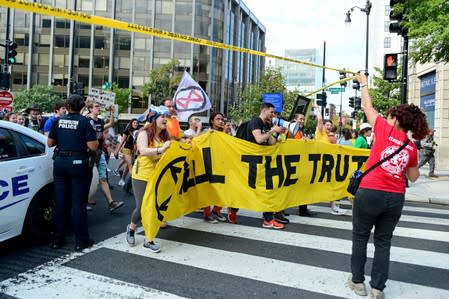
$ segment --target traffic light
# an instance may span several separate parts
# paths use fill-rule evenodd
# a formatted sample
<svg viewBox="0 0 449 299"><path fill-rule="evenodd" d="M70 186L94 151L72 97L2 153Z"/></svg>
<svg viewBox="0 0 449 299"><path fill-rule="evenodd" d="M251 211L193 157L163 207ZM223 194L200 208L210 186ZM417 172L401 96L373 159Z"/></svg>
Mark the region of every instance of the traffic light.
<svg viewBox="0 0 449 299"><path fill-rule="evenodd" d="M6 59L8 64L12 65L16 63L17 59L16 60L17 52L16 50L18 46L17 43L12 43L14 42L7 41L6 46L6 51L7 55Z"/></svg>
<svg viewBox="0 0 449 299"><path fill-rule="evenodd" d="M0 88L2 89L9 90L10 88L10 73L8 72L1 72L0 75Z"/></svg>
<svg viewBox="0 0 449 299"><path fill-rule="evenodd" d="M359 81L358 81L355 79L353 79L353 81L352 88L356 90L360 90L360 85Z"/></svg>
<svg viewBox="0 0 449 299"><path fill-rule="evenodd" d="M398 54L394 53L392 54L385 54L384 59L384 66L383 79L389 81L393 81L397 80L398 72L398 62L397 57L398 59Z"/></svg>
<svg viewBox="0 0 449 299"><path fill-rule="evenodd" d="M355 97L354 102L354 110L357 111L361 110L361 98L359 97Z"/></svg>
<svg viewBox="0 0 449 299"><path fill-rule="evenodd" d="M408 31L408 29L402 26L401 23L404 17L404 6L398 5L400 6L395 6L400 3L402 4L405 3L405 0L390 0L390 19L389 32L392 33L396 33L403 36L407 35Z"/></svg>
<svg viewBox="0 0 449 299"><path fill-rule="evenodd" d="M77 94L77 88L78 90L77 82L75 81L70 81L70 94Z"/></svg>
<svg viewBox="0 0 449 299"><path fill-rule="evenodd" d="M339 80L342 80L346 79L346 73L344 72L339 72ZM347 85L347 81L343 81L345 82L340 82L340 86L342 87L346 87Z"/></svg>
<svg viewBox="0 0 449 299"><path fill-rule="evenodd" d="M354 108L355 101L353 100L355 100L354 97L349 97L349 107Z"/></svg>
<svg viewBox="0 0 449 299"><path fill-rule="evenodd" d="M326 107L327 103L326 98L327 100L327 96L326 92L323 91L321 94L317 94L317 105L324 107Z"/></svg>

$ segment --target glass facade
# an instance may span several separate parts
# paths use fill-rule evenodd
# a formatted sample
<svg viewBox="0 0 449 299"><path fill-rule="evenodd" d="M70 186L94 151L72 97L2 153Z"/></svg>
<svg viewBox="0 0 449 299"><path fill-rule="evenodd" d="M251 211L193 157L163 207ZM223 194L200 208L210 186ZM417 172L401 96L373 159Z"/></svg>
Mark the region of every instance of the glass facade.
<svg viewBox="0 0 449 299"><path fill-rule="evenodd" d="M117 82L121 88L132 87L135 95L139 94L140 87L147 81L150 70L174 59L181 61L179 71L187 70L192 74L208 94L212 102L213 110L227 113L228 107L237 103L243 88L258 81L264 64L264 58L246 54L154 37L153 36L119 30L24 12L11 9L10 39L18 44L17 64L13 68L12 90L40 84L52 84L59 93L67 94L70 80L83 82L86 94L91 87L98 88L105 82ZM240 0L131 0L127 1L109 0L35 0L43 4L85 12L96 15L192 36L265 52L265 28ZM0 18L0 37L6 37L6 18ZM146 107L139 99L139 104L130 111L137 114ZM0 8L1 15L6 15L6 8Z"/></svg>

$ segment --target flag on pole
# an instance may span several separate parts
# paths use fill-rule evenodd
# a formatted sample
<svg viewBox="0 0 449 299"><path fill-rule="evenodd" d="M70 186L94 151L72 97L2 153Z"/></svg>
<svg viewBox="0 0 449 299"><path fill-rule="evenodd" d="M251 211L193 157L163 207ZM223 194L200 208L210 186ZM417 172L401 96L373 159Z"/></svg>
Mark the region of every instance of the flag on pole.
<svg viewBox="0 0 449 299"><path fill-rule="evenodd" d="M173 99L174 104L178 113L177 118L182 121L187 121L191 114L200 112L208 110L211 108L211 103L209 98L199 84L195 81L193 79L188 72L184 71L184 73L177 90Z"/></svg>

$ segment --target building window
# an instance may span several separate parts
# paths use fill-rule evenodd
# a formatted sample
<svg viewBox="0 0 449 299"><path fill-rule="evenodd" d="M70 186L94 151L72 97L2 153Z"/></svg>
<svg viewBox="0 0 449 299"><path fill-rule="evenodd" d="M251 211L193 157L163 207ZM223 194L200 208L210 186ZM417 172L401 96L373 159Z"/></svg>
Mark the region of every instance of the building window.
<svg viewBox="0 0 449 299"><path fill-rule="evenodd" d="M389 32L389 29L390 21L385 21L384 24L384 32Z"/></svg>
<svg viewBox="0 0 449 299"><path fill-rule="evenodd" d="M385 16L389 17L390 15L391 7L389 5L385 5Z"/></svg>
<svg viewBox="0 0 449 299"><path fill-rule="evenodd" d="M89 66L89 64L90 60L88 56L80 56L79 59L78 66L81 68L88 68Z"/></svg>
<svg viewBox="0 0 449 299"><path fill-rule="evenodd" d="M391 37L385 37L384 40L384 48L391 48Z"/></svg>
<svg viewBox="0 0 449 299"><path fill-rule="evenodd" d="M105 45L104 41L104 37L97 37L96 35L95 40L95 49L104 49Z"/></svg>
<svg viewBox="0 0 449 299"><path fill-rule="evenodd" d="M84 36L80 36L79 39L79 45L76 44L75 47L80 48L90 48L90 37Z"/></svg>
<svg viewBox="0 0 449 299"><path fill-rule="evenodd" d="M49 19L42 19L42 27L45 28L50 28L51 26L51 20Z"/></svg>

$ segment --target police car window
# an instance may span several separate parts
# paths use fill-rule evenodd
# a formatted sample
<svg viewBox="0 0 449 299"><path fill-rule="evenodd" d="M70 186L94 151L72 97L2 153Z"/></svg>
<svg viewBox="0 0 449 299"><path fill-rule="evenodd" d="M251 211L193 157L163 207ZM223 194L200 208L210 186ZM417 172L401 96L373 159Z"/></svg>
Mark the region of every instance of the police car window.
<svg viewBox="0 0 449 299"><path fill-rule="evenodd" d="M41 143L34 139L22 134L19 134L26 148L28 156L29 155L40 155L45 153L45 145Z"/></svg>
<svg viewBox="0 0 449 299"><path fill-rule="evenodd" d="M3 128L0 128L0 160L5 160L12 159L17 157L17 151L16 146L15 146L13 137L9 131Z"/></svg>

